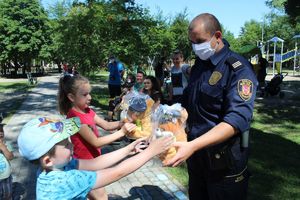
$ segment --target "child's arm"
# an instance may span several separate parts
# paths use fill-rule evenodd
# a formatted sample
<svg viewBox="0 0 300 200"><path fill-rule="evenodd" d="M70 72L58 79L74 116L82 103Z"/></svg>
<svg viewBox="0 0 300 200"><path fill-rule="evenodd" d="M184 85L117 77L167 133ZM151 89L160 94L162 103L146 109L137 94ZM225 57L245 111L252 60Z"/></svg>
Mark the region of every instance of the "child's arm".
<svg viewBox="0 0 300 200"><path fill-rule="evenodd" d="M134 148L137 148L141 143L145 143L145 139L147 138L141 138L137 140L124 147L106 154L100 156L94 159L84 160L79 160L79 165L78 169L83 170L90 170L94 171L102 169L104 169L113 165L123 159L127 156L131 154L132 151L136 152L140 151Z"/></svg>
<svg viewBox="0 0 300 200"><path fill-rule="evenodd" d="M4 143L3 140L0 139L0 149L6 158L8 160L12 160L14 157L13 153L10 151L8 149Z"/></svg>
<svg viewBox="0 0 300 200"><path fill-rule="evenodd" d="M96 114L94 118L94 120L97 125L98 126L104 129L105 130L110 131L108 130L113 130L120 129L124 124L124 123L120 121L110 122L107 121L103 119Z"/></svg>
<svg viewBox="0 0 300 200"><path fill-rule="evenodd" d="M79 133L83 138L85 140L90 144L95 147L100 147L109 144L118 139L124 136L127 131L131 131L137 127L134 124L126 123L120 130L112 134L110 134L105 136L97 137L89 127L85 124L82 125L79 131Z"/></svg>
<svg viewBox="0 0 300 200"><path fill-rule="evenodd" d="M97 170L97 176L96 183L93 188L97 188L102 187L114 182L138 169L153 157L163 152L171 146L174 140L173 137L162 137L155 140L150 143L149 147L140 153L127 159L116 166L101 170ZM113 160L113 155L119 158L118 162L123 158L120 158L126 154L128 155L128 149L124 150L128 147L124 147L123 149L120 149L119 154L122 152L122 156L118 155L117 151L103 155L91 160L84 161L86 165L95 166L95 167L109 161L109 160ZM81 159L79 162L79 168L84 167ZM103 157L106 156L108 157Z"/></svg>

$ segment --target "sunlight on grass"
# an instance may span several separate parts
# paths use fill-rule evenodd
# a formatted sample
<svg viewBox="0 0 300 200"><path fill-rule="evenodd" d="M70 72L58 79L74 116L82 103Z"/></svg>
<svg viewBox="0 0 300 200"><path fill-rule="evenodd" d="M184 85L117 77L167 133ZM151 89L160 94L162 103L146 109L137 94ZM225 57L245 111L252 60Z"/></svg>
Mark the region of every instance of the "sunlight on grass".
<svg viewBox="0 0 300 200"><path fill-rule="evenodd" d="M167 166L166 171L171 174L171 176L180 182L183 186L187 188L188 186L188 177L187 168L186 164L182 164L184 165L181 165L177 167L171 168L173 167L168 167Z"/></svg>
<svg viewBox="0 0 300 200"><path fill-rule="evenodd" d="M9 92L20 91L24 89L27 89L31 87L28 83L28 81L22 81L18 82L1 82L0 85L0 92L6 93Z"/></svg>

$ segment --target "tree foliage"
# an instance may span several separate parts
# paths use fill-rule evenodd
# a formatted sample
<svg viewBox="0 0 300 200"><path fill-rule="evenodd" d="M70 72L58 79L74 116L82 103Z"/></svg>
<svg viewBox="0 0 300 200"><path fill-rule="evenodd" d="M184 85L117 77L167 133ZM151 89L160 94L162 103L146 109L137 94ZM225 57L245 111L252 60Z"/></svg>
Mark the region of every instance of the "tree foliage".
<svg viewBox="0 0 300 200"><path fill-rule="evenodd" d="M37 0L1 0L0 3L0 49L0 63L13 63L16 69L21 66L24 66L23 71L25 73L25 68L29 66L32 59L37 58L43 45L46 43L48 35L47 34L47 28L48 30L47 21L48 19L46 14L41 6Z"/></svg>
<svg viewBox="0 0 300 200"><path fill-rule="evenodd" d="M46 14L37 0L0 0L0 63L13 63L28 66L33 59L52 61L56 63L67 62L71 65L77 65L80 72L84 74L93 73L97 68L106 66L109 55L114 54L129 68L149 64L149 60L168 59L176 48L183 52L185 59L192 59L194 55L191 48L187 33L189 22L187 9L175 14L174 17L165 17L161 11L155 16L150 15L149 10L138 4L133 0L88 0L84 1L74 0L57 0L48 9ZM265 24L251 19L245 23L241 30L240 34L236 39L230 31L223 28L223 36L230 44L231 49L238 51L250 45L256 45L262 38L262 27L264 31L264 41L276 36L285 39L285 48L293 48L293 42L292 37L300 32L300 23L294 23L299 20L298 3L292 0L266 0L266 4L272 8L272 12L265 16ZM284 8L289 15L284 14Z"/></svg>

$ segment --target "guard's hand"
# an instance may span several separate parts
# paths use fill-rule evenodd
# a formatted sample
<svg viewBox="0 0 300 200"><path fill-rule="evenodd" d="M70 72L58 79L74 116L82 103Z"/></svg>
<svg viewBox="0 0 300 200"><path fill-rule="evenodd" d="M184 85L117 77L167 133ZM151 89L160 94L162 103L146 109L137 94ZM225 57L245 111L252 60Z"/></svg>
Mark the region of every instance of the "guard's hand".
<svg viewBox="0 0 300 200"><path fill-rule="evenodd" d="M177 152L175 156L167 162L163 164L166 166L170 166L175 167L181 164L187 160L194 152L193 152L192 148L189 147L189 142L177 142L173 143L173 145L177 150Z"/></svg>

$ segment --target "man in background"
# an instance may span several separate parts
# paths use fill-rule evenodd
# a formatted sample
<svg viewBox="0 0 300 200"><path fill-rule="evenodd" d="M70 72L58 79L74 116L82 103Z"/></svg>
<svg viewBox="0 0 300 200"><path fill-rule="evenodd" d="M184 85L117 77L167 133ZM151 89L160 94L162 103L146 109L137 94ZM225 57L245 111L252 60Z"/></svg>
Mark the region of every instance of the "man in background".
<svg viewBox="0 0 300 200"><path fill-rule="evenodd" d="M124 73L124 68L123 64L119 61L117 60L115 56L110 56L109 61L108 67L109 73L108 87L110 96L110 98L113 98L120 95L121 93L121 81L123 77Z"/></svg>

